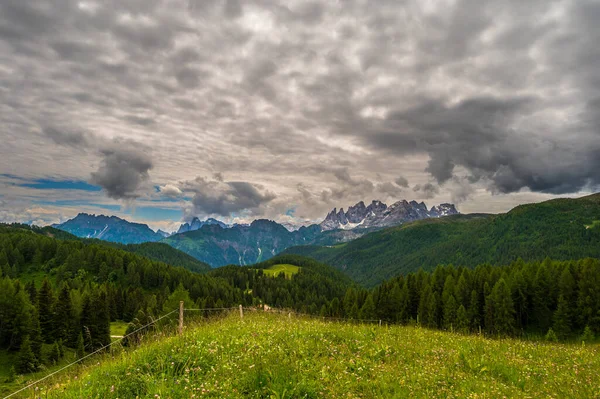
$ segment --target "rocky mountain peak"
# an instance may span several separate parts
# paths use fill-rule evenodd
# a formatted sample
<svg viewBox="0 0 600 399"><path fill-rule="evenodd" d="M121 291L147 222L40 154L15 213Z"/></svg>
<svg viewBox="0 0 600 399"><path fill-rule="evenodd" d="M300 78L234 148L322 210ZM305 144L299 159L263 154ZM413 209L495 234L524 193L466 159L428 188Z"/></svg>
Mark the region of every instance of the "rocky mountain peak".
<svg viewBox="0 0 600 399"><path fill-rule="evenodd" d="M347 229L377 227L385 227L398 225L406 222L433 217L440 217L459 213L453 204L442 204L433 207L429 210L424 202L419 203L413 200L409 202L403 199L394 203L389 207L384 203L378 200L373 200L367 207L363 201L349 207L345 213L343 207L338 211L336 207L328 214L324 221L319 225L322 230Z"/></svg>

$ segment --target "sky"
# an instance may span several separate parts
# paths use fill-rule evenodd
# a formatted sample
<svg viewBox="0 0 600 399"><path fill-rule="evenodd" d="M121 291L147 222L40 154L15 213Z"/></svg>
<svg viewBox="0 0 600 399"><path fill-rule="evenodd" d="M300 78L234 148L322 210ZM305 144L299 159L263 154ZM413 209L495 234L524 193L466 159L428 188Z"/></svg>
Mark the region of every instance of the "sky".
<svg viewBox="0 0 600 399"><path fill-rule="evenodd" d="M559 197L575 197L598 191L600 179L600 1L580 0L452 0L337 1L207 0L1 0L0 9L0 222L31 222L41 225L65 221L80 212L112 214L168 231L194 216L241 222L261 217L294 224L322 219L330 209L378 199L389 204L402 199L424 201L430 206L444 202L455 203L460 212L504 212L519 204Z"/></svg>

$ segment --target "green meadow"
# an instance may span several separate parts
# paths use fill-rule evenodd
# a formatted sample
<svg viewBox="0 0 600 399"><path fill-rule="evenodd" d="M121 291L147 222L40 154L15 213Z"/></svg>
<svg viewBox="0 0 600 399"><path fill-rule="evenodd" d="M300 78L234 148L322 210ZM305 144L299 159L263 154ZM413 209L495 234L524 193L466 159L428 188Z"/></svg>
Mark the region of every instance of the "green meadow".
<svg viewBox="0 0 600 399"><path fill-rule="evenodd" d="M291 278L291 276L298 273L301 267L289 264L277 264L262 270L266 275L270 275L276 278L279 274L284 273L287 278Z"/></svg>
<svg viewBox="0 0 600 399"><path fill-rule="evenodd" d="M21 397L67 398L391 398L600 398L600 349L598 345L562 344L469 336L411 326L383 326L364 324L325 322L312 318L289 317L285 315L246 312L243 322L237 313L188 328L181 337L177 336L146 344L133 351L117 351L64 374Z"/></svg>

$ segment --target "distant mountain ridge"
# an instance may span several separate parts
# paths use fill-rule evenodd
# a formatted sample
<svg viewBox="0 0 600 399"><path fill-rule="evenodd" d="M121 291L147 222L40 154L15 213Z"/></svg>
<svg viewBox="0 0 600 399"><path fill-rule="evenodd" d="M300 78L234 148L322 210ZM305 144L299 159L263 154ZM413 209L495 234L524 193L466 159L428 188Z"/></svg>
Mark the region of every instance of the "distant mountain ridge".
<svg viewBox="0 0 600 399"><path fill-rule="evenodd" d="M429 218L375 231L342 245L309 245L288 248L284 253L306 256L339 268L358 282L368 286L373 286L390 277L420 270L432 270L439 264L473 267L479 264L506 265L520 258L526 261L542 261L547 257L558 260L580 259L587 257L600 258L600 193L574 199L558 199L518 206L503 214L477 214L455 215L444 218Z"/></svg>
<svg viewBox="0 0 600 399"><path fill-rule="evenodd" d="M130 222L115 216L98 215L83 213L79 213L76 217L60 224L55 224L51 226L82 238L94 238L117 243L128 244L138 244L146 242L155 242L164 238L162 234L153 231L148 225L144 224Z"/></svg>
<svg viewBox="0 0 600 399"><path fill-rule="evenodd" d="M181 225L176 234L184 233L191 231L195 231L199 229L205 225L218 225L223 228L228 228L230 226L221 221L213 218L209 218L205 221L201 221L198 217L194 217L190 222L185 223Z"/></svg>
<svg viewBox="0 0 600 399"><path fill-rule="evenodd" d="M380 201L374 201L366 207L363 200L345 210L334 208L321 223L298 228L264 219L258 219L249 224L237 224L229 225L212 217L201 221L197 216L181 225L176 233L168 233L161 230L154 232L147 225L130 222L115 216L93 215L81 213L67 222L52 226L81 238L93 238L123 244L141 244L147 242L162 242L214 267L230 264L248 265L266 260L293 246L306 245L333 245L354 240L368 233L387 227L400 225L411 221L457 214L455 206L451 204L441 204L430 209L422 202L401 200L389 206Z"/></svg>
<svg viewBox="0 0 600 399"><path fill-rule="evenodd" d="M414 201L401 200L389 206L375 199L370 205L366 206L362 200L353 206L350 206L345 213L343 207L338 211L335 207L319 225L323 231L339 229L349 230L350 229L361 228L386 227L395 226L407 222L429 218L435 218L452 215L459 214L454 204L444 203L433 207L429 210L424 202L418 203Z"/></svg>
<svg viewBox="0 0 600 399"><path fill-rule="evenodd" d="M295 231L291 232L282 225L273 221L264 219L256 219L249 225L240 225L224 228L219 224L205 224L198 229L174 235L161 241L215 267L218 267L231 264L248 265L269 259L290 246L314 243L321 232L320 228L316 225L301 228Z"/></svg>

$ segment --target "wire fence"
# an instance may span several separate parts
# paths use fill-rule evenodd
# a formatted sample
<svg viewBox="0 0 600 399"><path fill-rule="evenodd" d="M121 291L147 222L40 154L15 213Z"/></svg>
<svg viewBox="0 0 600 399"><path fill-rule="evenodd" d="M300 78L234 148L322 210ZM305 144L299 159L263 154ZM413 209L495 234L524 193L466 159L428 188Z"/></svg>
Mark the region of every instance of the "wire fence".
<svg viewBox="0 0 600 399"><path fill-rule="evenodd" d="M322 316L306 313L299 312L289 309L266 307L244 307L241 305L235 307L203 308L196 309L192 308L184 308L182 303L180 307L157 318L127 334L96 350L74 361L10 394L2 399L7 399L36 386L42 382L87 359L112 347L113 345L120 344L126 339L135 335L173 314L179 312L179 321L180 327L179 332L181 335L184 317L184 312L219 312L239 310L242 320L244 311L255 312L262 312L282 314L287 314L290 319L292 315L296 317L306 317L324 321L333 321L359 323L377 323L382 324L382 320L376 319L344 318L340 317Z"/></svg>

